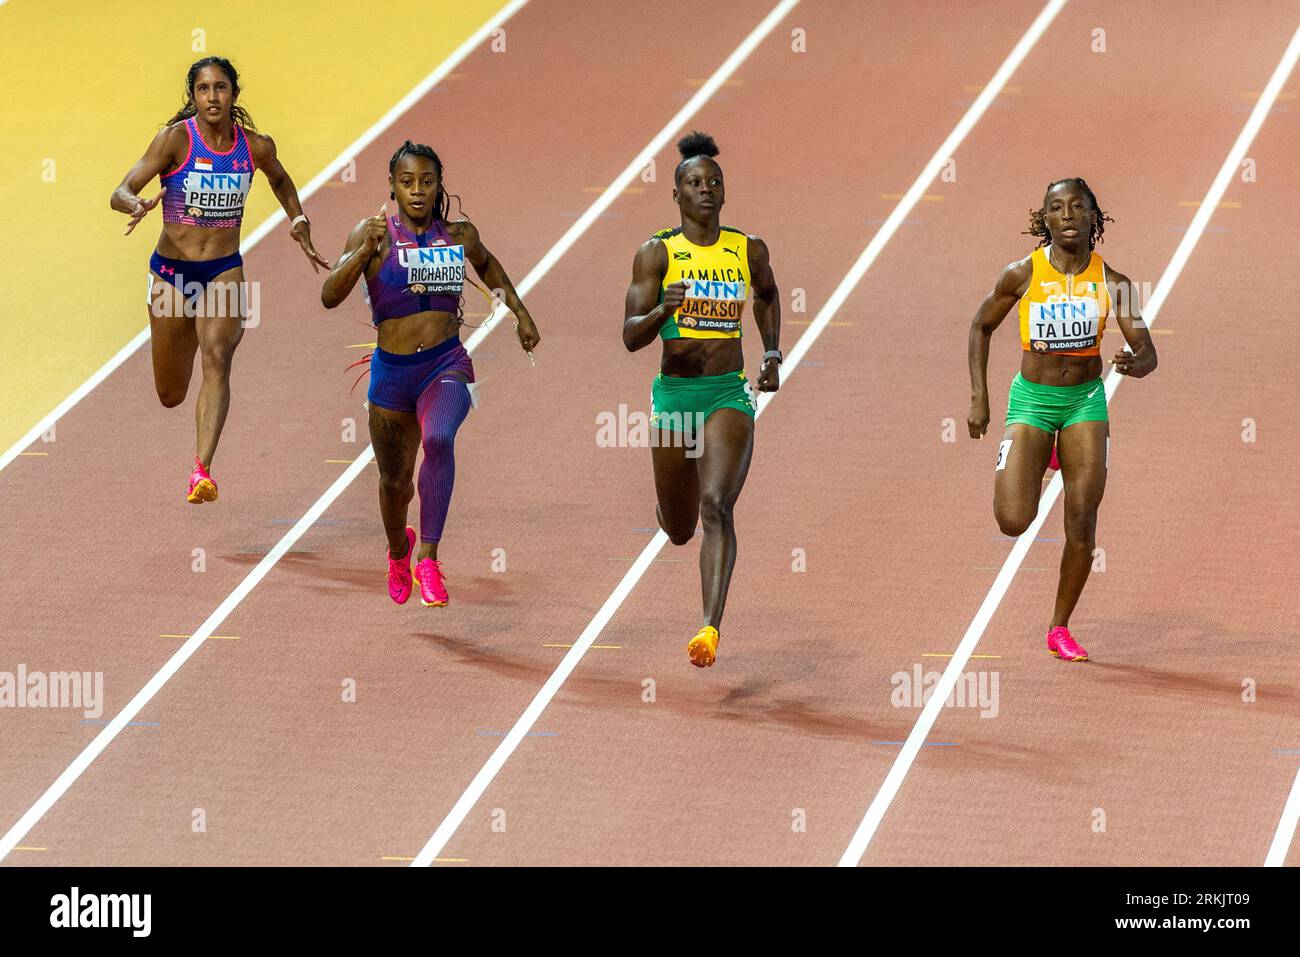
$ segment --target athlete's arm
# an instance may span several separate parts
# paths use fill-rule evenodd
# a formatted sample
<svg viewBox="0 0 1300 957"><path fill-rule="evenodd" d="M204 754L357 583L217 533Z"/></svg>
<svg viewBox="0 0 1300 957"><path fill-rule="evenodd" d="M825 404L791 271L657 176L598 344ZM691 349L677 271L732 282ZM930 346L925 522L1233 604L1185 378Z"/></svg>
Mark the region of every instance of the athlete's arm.
<svg viewBox="0 0 1300 957"><path fill-rule="evenodd" d="M381 207L381 211L377 216L363 220L354 227L348 237L343 254L331 270L322 288L321 300L326 309L334 308L344 301L366 269L372 258L376 255L387 232L385 208Z"/></svg>
<svg viewBox="0 0 1300 957"><path fill-rule="evenodd" d="M1136 291L1128 277L1107 266L1107 284L1112 304L1116 303L1116 318L1131 351L1119 350L1111 361L1120 374L1140 378L1150 374L1157 367L1157 355L1149 330L1141 315Z"/></svg>
<svg viewBox="0 0 1300 957"><path fill-rule="evenodd" d="M288 173L278 159L274 142L270 136L244 131L256 168L262 170L275 195L291 222L303 214L296 187ZM291 236L300 245L316 272L322 266L329 270L330 265L315 249L311 241L309 222L303 218L291 227Z"/></svg>
<svg viewBox="0 0 1300 957"><path fill-rule="evenodd" d="M155 177L160 176L176 166L178 162L179 137L185 136L183 124L177 124L163 129L157 133L142 157L129 171L110 197L110 206L113 210L127 214L131 217L125 234L130 233L146 214L160 202L165 191L160 191L153 199L145 200L138 195Z"/></svg>
<svg viewBox="0 0 1300 957"><path fill-rule="evenodd" d="M660 291L668 266L666 246L659 238L651 238L638 249L634 260L633 277L625 299L625 315L623 329L623 341L628 351L634 352L652 343L666 320L676 312L684 302L685 282L673 283L663 291L663 302L660 301Z"/></svg>
<svg viewBox="0 0 1300 957"><path fill-rule="evenodd" d="M986 433L990 419L987 383L987 366L991 336L1026 290L1032 275L1032 261L1027 258L1007 266L1000 275L994 288L981 304L971 324L968 341L968 362L972 388L971 407L968 419L968 426L971 437L979 439Z"/></svg>
<svg viewBox="0 0 1300 957"><path fill-rule="evenodd" d="M752 288L754 297L754 317L766 351L779 350L780 332L780 308L779 293L770 264L769 252L765 242L751 235L748 239L748 254ZM757 381L758 391L773 392L779 389L779 364L774 358L763 361Z"/></svg>
<svg viewBox="0 0 1300 957"><path fill-rule="evenodd" d="M476 227L468 219L448 223L448 231L454 237L460 240L465 249L466 255L479 277L496 296L500 298L516 318L516 332L522 348L527 352L532 352L541 340L535 324L500 262L482 242Z"/></svg>

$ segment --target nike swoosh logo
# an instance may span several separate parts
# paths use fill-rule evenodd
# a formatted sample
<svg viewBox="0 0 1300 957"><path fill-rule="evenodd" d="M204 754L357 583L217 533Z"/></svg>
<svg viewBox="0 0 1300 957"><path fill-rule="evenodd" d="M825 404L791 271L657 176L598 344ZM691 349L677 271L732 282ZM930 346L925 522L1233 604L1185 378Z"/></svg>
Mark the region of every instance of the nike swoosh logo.
<svg viewBox="0 0 1300 957"><path fill-rule="evenodd" d="M1087 395L1087 398L1090 398L1094 396L1100 388L1100 385Z"/></svg>
<svg viewBox="0 0 1300 957"><path fill-rule="evenodd" d="M397 242L395 245L400 248L401 247L409 247L417 245L413 242Z"/></svg>

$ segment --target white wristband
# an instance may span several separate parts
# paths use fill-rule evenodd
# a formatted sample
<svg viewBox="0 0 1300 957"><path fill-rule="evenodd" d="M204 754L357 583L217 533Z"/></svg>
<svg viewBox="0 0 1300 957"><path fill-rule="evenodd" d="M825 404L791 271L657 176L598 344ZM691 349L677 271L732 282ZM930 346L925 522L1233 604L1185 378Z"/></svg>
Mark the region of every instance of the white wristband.
<svg viewBox="0 0 1300 957"><path fill-rule="evenodd" d="M291 229L296 226L300 222L309 223L308 217L304 214L300 214L291 221Z"/></svg>

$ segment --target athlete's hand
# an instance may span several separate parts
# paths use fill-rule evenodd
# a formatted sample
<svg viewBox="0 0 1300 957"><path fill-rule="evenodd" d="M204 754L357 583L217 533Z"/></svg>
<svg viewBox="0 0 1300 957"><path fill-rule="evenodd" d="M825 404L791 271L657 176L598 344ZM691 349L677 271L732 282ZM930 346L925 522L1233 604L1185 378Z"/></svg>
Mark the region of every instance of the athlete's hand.
<svg viewBox="0 0 1300 957"><path fill-rule="evenodd" d="M685 299L685 295L689 285L688 281L683 280L669 284L664 290L662 306L668 315L673 315L679 310Z"/></svg>
<svg viewBox="0 0 1300 957"><path fill-rule="evenodd" d="M756 382L757 389L761 392L777 392L780 386L780 375L779 370L780 364L774 359L766 359L763 364Z"/></svg>
<svg viewBox="0 0 1300 957"><path fill-rule="evenodd" d="M368 220L363 237L362 249L366 252L368 258L376 253L387 233L386 201L376 216Z"/></svg>
<svg viewBox="0 0 1300 957"><path fill-rule="evenodd" d="M1148 351L1144 349L1141 353L1132 353L1122 349L1116 353L1111 362L1119 374L1139 378L1146 376L1153 370L1154 364Z"/></svg>
<svg viewBox="0 0 1300 957"><path fill-rule="evenodd" d="M324 266L328 271L332 265L315 250L310 237L309 224L305 219L296 223L291 230L291 236L301 247L311 263L315 272L319 273L319 267Z"/></svg>
<svg viewBox="0 0 1300 957"><path fill-rule="evenodd" d="M968 418L968 425L970 436L975 439L981 439L987 431L990 419L990 413L987 398L983 401L973 400Z"/></svg>
<svg viewBox="0 0 1300 957"><path fill-rule="evenodd" d="M531 354L540 342L540 335L531 317L526 313L521 317L516 317L516 334L524 351Z"/></svg>
<svg viewBox="0 0 1300 957"><path fill-rule="evenodd" d="M130 214L130 219L124 235L129 235L142 220L149 211L156 207L163 197L166 191L165 186L153 200L143 200L137 197L137 202Z"/></svg>

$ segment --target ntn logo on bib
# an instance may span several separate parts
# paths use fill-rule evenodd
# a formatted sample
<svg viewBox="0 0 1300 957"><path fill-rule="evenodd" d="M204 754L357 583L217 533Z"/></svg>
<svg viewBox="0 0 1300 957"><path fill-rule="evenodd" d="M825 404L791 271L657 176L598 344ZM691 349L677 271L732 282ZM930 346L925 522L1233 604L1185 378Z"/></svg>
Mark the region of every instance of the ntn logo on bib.
<svg viewBox="0 0 1300 957"><path fill-rule="evenodd" d="M685 328L722 333L732 333L738 331L748 293L747 284L741 280L732 282L711 280L686 279L688 286L682 306L678 310L677 323Z"/></svg>
<svg viewBox="0 0 1300 957"><path fill-rule="evenodd" d="M465 254L463 245L442 245L426 247L396 247L398 265L406 270L406 284L414 293L461 293L465 279Z"/></svg>
<svg viewBox="0 0 1300 957"><path fill-rule="evenodd" d="M209 217L240 217L251 187L253 173L218 173L193 170L186 173L182 184L183 192L183 203L190 215L201 215Z"/></svg>
<svg viewBox="0 0 1300 957"><path fill-rule="evenodd" d="M1056 301L1042 302L1030 302L1029 307L1029 338L1032 350L1040 352L1075 351L1091 348L1097 344L1101 318L1098 300L1090 297L1063 298Z"/></svg>

